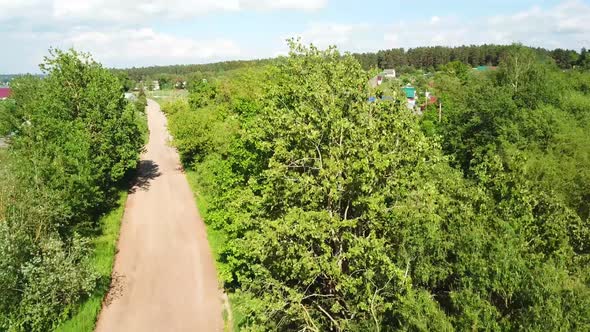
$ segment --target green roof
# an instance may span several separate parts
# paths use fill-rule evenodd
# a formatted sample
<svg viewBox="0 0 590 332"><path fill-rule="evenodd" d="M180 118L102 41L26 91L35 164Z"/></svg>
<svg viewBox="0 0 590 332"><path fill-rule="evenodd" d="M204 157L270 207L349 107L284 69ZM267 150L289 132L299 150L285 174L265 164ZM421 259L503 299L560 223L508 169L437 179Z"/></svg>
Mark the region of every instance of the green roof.
<svg viewBox="0 0 590 332"><path fill-rule="evenodd" d="M480 71L484 71L489 69L489 67L487 66L479 66L475 68L476 70Z"/></svg>
<svg viewBox="0 0 590 332"><path fill-rule="evenodd" d="M410 86L407 86L402 88L402 89L405 93L407 98L415 98L416 94L416 90L415 88Z"/></svg>

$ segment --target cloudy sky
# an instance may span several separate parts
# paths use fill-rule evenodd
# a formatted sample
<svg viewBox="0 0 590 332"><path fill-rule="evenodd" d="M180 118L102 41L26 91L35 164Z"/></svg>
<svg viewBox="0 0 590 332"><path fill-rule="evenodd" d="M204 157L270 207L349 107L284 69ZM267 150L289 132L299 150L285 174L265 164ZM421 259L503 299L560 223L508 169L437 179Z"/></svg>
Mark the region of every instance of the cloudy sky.
<svg viewBox="0 0 590 332"><path fill-rule="evenodd" d="M108 66L119 67L174 64L203 63L232 59L246 59L276 56L287 52L285 38L296 37L323 47L334 44L347 51L371 51L396 47L520 42L529 45L551 48L557 47L579 49L590 44L590 0L533 1L529 0L462 1L446 0L399 1L391 0L137 0L132 1L108 0L0 0L0 73L38 72L37 65L50 47L73 48L91 52L97 60Z"/></svg>

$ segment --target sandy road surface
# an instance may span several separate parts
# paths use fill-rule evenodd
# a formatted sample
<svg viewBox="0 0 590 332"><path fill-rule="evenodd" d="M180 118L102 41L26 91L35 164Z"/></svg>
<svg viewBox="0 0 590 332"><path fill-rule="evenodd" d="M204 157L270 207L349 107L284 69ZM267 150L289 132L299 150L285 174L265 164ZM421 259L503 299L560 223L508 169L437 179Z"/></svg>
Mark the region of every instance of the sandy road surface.
<svg viewBox="0 0 590 332"><path fill-rule="evenodd" d="M148 106L150 137L146 152L142 156L139 178L127 201L119 240L111 290L105 299L96 330L101 332L128 331L223 331L221 294L218 287L213 257L207 241L204 224L200 217L187 181L180 169L179 157L176 151L167 145L168 135L165 118L158 104L150 100Z"/></svg>

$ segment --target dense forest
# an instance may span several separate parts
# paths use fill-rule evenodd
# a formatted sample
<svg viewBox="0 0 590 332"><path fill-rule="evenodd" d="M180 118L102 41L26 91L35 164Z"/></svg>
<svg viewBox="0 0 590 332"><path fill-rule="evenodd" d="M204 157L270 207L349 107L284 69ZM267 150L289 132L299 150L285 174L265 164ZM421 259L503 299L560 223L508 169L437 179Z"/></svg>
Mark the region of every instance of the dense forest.
<svg viewBox="0 0 590 332"><path fill-rule="evenodd" d="M11 81L20 77L24 76L26 75L21 74L17 75L9 74L0 74L0 86L10 84ZM40 78L41 78L44 76L40 74L37 75L33 75Z"/></svg>
<svg viewBox="0 0 590 332"><path fill-rule="evenodd" d="M451 47L438 46L432 47L421 47L406 49L400 48L364 53L357 53L353 54L365 70L376 68L382 69L393 68L400 73L404 73L419 69L430 71L435 71L441 66L454 61L458 61L473 67L482 65L497 66L501 61L503 54L513 46L503 45L484 44L467 46ZM261 60L252 60L230 61L207 64L161 66L121 69L112 69L116 74L122 75L126 74L130 80L136 82L154 80L158 80L162 88L173 88L176 83L186 81L196 81L203 78L210 78L224 71L230 71L246 67L256 67L276 63L278 59L263 59ZM590 53L583 47L580 52L574 50L560 49L549 50L541 48L529 48L539 55L547 59L552 59L560 69L583 68L590 68Z"/></svg>
<svg viewBox="0 0 590 332"><path fill-rule="evenodd" d="M217 73L247 67L258 66L275 61L272 59L262 59L260 60L245 60L229 61L206 64L180 65L146 67L122 69L111 69L116 73L124 73L132 80L138 82L145 80L158 80L162 79L166 80L164 85L177 79L181 81L190 80L194 81L199 78L201 78L208 73ZM160 85L163 85L161 81Z"/></svg>
<svg viewBox="0 0 590 332"><path fill-rule="evenodd" d="M392 68L396 69L400 72L408 71L412 69L419 69L434 70L450 62L457 61L476 67L482 65L497 66L501 61L503 55L513 46L507 45L473 45L469 46L449 47L440 46L411 48L406 50L401 48L379 51L375 53L358 53L354 55L365 69L376 68L384 69L388 68ZM553 59L559 68L564 69L569 69L577 67L590 68L590 55L584 47L579 53L573 50L558 49L550 50L539 48L529 48L542 57Z"/></svg>
<svg viewBox="0 0 590 332"><path fill-rule="evenodd" d="M123 98L123 86L116 76L85 54L52 50L41 66L44 76L22 76L11 81L13 92L11 99L0 102L0 136L8 135L9 146L0 150L0 331L51 331L77 312L78 306L92 295L98 296L97 309L110 282L110 265L106 276L99 275L91 260L94 240L104 232L98 219L117 203L120 189L126 189L128 173L135 169L143 143L146 124L142 109L138 109Z"/></svg>
<svg viewBox="0 0 590 332"><path fill-rule="evenodd" d="M435 73L430 83L441 104L428 106L420 117L407 108L403 99L366 101L377 92L367 85L370 75L355 56L341 54L335 49L321 50L292 43L290 55L284 61L229 71L192 85L188 101L176 101L164 105L171 131L186 168L197 175L201 200L206 202L205 219L211 230L222 234L224 240L217 257L225 289L231 296L236 324L242 331L430 331L472 330L584 331L590 329L590 73L576 69L564 71L548 54L517 45L503 48L494 71L479 72L460 62L451 63ZM442 65L452 57L433 61Z"/></svg>

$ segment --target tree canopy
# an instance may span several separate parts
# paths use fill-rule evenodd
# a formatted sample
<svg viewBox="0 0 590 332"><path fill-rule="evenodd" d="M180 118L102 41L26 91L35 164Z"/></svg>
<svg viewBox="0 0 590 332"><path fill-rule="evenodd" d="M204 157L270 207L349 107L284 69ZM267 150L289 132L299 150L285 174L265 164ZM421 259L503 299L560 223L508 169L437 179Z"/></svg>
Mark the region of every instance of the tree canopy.
<svg viewBox="0 0 590 332"><path fill-rule="evenodd" d="M86 54L70 51L50 50L50 54L40 66L45 78L28 76L15 79L12 84L13 93L10 110L2 113L0 120L11 134L5 158L0 165L0 290L0 330L17 331L49 331L67 319L81 299L87 297L99 282L92 268L88 263L89 241L99 230L98 217L110 208L117 197L117 189L128 172L135 169L143 142L135 108L124 100L120 80Z"/></svg>
<svg viewBox="0 0 590 332"><path fill-rule="evenodd" d="M590 328L589 254L590 242L588 155L588 72L563 71L535 51L518 46L507 47L496 70L478 73L459 62L445 63L433 78L433 91L442 102L442 113L432 104L421 117L408 110L403 99L366 102L375 92L367 85L370 75L353 56L339 53L336 49L321 50L292 43L289 58L264 69L243 74L241 69L219 81L211 80L193 89L189 101L165 105L174 141L187 167L194 169L207 203L206 222L226 239L218 259L225 286L240 317L238 324L244 331L275 330L347 331L444 330L585 330Z"/></svg>

